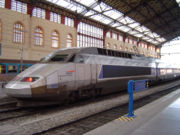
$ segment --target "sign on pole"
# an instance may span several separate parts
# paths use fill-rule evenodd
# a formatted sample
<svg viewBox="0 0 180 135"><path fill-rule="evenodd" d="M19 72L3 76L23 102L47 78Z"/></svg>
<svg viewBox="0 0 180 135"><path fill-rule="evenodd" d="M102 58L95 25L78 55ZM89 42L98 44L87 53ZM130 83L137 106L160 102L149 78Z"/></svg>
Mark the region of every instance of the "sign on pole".
<svg viewBox="0 0 180 135"><path fill-rule="evenodd" d="M0 57L1 55L1 42L0 44Z"/></svg>

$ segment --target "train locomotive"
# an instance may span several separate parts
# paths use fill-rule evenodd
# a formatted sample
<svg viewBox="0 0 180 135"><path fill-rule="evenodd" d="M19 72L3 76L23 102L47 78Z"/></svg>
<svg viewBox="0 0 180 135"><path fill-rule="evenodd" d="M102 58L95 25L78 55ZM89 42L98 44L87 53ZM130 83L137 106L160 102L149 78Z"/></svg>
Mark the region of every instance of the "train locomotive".
<svg viewBox="0 0 180 135"><path fill-rule="evenodd" d="M101 95L116 92L123 90L127 88L127 82L130 80L143 79L147 79L153 82L178 78L180 75L180 69L171 67L172 66L167 67L166 64L161 64L160 60L154 58L150 58L140 55L107 49L100 48L94 47L87 47L85 48L70 48L57 50L49 54L45 57L40 60L37 64L35 64L19 74L11 81L5 86L7 95L14 97L21 100L48 101L58 101L71 100L82 97L87 97Z"/></svg>

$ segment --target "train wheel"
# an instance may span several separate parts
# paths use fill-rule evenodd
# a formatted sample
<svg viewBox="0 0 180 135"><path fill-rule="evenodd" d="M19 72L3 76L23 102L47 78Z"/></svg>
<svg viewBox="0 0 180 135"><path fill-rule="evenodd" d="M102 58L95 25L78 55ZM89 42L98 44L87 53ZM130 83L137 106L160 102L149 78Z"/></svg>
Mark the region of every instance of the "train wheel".
<svg viewBox="0 0 180 135"><path fill-rule="evenodd" d="M79 99L79 91L72 91L69 95L67 100L69 104L70 103L73 103Z"/></svg>

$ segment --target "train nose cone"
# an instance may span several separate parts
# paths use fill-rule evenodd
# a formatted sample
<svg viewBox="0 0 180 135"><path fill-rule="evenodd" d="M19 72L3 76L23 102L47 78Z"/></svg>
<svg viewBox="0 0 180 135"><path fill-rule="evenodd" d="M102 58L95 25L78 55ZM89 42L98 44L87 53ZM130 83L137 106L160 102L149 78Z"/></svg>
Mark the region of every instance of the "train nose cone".
<svg viewBox="0 0 180 135"><path fill-rule="evenodd" d="M30 85L26 84L15 83L11 82L12 83L9 83L5 86L6 90L6 94L13 97L17 97L21 98L26 97L31 97L32 96L31 89Z"/></svg>

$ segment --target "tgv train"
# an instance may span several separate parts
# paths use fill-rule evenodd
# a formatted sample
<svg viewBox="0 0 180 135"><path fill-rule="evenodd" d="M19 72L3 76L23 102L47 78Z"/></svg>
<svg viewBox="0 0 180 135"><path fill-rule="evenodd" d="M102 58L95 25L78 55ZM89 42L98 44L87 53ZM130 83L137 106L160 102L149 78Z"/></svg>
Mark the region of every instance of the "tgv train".
<svg viewBox="0 0 180 135"><path fill-rule="evenodd" d="M36 64L27 69L18 75L11 81L6 85L6 93L10 96L21 99L35 99L44 101L45 100L60 100L73 99L86 96L94 96L99 95L106 94L119 91L127 88L127 84L128 80L141 79L147 79L153 82L163 80L172 79L176 78L180 76L180 69L176 68L169 67L165 64L160 63L157 59L153 58L148 58L143 56L112 50L93 47L88 47L86 48L79 48L61 49L53 52L48 55L42 59Z"/></svg>

